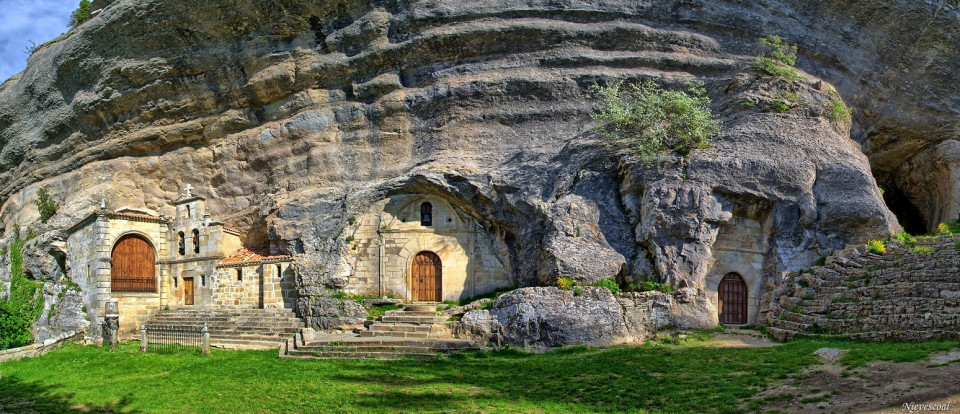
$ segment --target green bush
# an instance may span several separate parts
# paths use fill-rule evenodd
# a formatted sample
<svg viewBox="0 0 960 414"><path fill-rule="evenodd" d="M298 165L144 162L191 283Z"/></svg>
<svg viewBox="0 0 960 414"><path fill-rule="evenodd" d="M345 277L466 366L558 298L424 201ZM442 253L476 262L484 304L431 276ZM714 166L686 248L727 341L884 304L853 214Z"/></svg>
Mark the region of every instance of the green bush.
<svg viewBox="0 0 960 414"><path fill-rule="evenodd" d="M607 87L593 85L590 90L603 96L602 107L592 116L596 123L596 129L607 139L628 141L635 145L641 158L650 162L671 151L686 157L693 149L706 147L720 128L709 107L710 101L701 85L690 85L686 91L663 90L655 81L625 84L621 81Z"/></svg>
<svg viewBox="0 0 960 414"><path fill-rule="evenodd" d="M917 246L912 249L914 253L923 254L931 254L933 251L932 247L926 246Z"/></svg>
<svg viewBox="0 0 960 414"><path fill-rule="evenodd" d="M786 112L790 110L790 106L782 100L776 100L770 103L770 107L771 111L778 113L782 113Z"/></svg>
<svg viewBox="0 0 960 414"><path fill-rule="evenodd" d="M826 262L827 257L825 256L821 256L816 260L815 265L818 266L824 266Z"/></svg>
<svg viewBox="0 0 960 414"><path fill-rule="evenodd" d="M576 284L576 283L573 279L565 277L560 277L557 281L557 285L560 289L565 290L571 290Z"/></svg>
<svg viewBox="0 0 960 414"><path fill-rule="evenodd" d="M71 13L69 24L70 28L74 28L87 21L91 18L91 9L92 3L88 0L81 0L79 4L77 9Z"/></svg>
<svg viewBox="0 0 960 414"><path fill-rule="evenodd" d="M610 279L605 279L597 282L596 286L606 288L611 291L614 295L619 295L621 291L620 287L614 280Z"/></svg>
<svg viewBox="0 0 960 414"><path fill-rule="evenodd" d="M867 251L871 253L878 254L882 254L886 252L886 247L883 241L877 240L869 240L867 244Z"/></svg>
<svg viewBox="0 0 960 414"><path fill-rule="evenodd" d="M46 223L52 216L56 214L59 208L57 204L49 195L45 187L42 187L37 190L38 198L35 202L37 208L40 215L41 222Z"/></svg>
<svg viewBox="0 0 960 414"><path fill-rule="evenodd" d="M841 99L835 97L829 104L829 110L828 114L831 120L837 123L846 123L851 121L851 114L849 109Z"/></svg>
<svg viewBox="0 0 960 414"><path fill-rule="evenodd" d="M631 283L627 285L625 290L635 292L657 291L665 293L669 293L674 290L672 286L668 284L661 283L649 281L645 281L638 283Z"/></svg>
<svg viewBox="0 0 960 414"><path fill-rule="evenodd" d="M23 273L23 264L22 247L24 242L19 240L11 244L9 254L11 264L12 278L10 284L10 293L7 301L0 301L0 349L14 348L29 344L32 340L32 325L40 316L43 310L44 304L42 293L42 283L27 278Z"/></svg>
<svg viewBox="0 0 960 414"><path fill-rule="evenodd" d="M912 247L916 244L917 238L906 232L901 232L894 236L894 240L900 244L905 246Z"/></svg>
<svg viewBox="0 0 960 414"><path fill-rule="evenodd" d="M758 76L773 76L791 80L798 78L798 72L793 67L796 62L797 54L798 50L797 46L786 43L783 39L775 35L758 38L758 43L765 47L766 50L754 60L754 69Z"/></svg>

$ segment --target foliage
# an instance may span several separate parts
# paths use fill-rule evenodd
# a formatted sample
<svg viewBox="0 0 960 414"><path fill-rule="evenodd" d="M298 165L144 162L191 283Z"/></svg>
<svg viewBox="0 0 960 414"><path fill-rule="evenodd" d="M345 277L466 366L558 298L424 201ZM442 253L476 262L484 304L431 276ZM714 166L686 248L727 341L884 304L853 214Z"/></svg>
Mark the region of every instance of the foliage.
<svg viewBox="0 0 960 414"><path fill-rule="evenodd" d="M871 253L877 254L881 254L885 253L886 249L885 242L878 240L869 240L867 244L867 251Z"/></svg>
<svg viewBox="0 0 960 414"><path fill-rule="evenodd" d="M59 207L55 201L50 197L45 187L40 187L37 192L38 198L35 202L40 215L41 222L45 223L58 211Z"/></svg>
<svg viewBox="0 0 960 414"><path fill-rule="evenodd" d="M210 357L187 354L139 354L136 341L123 343L115 350L70 344L41 357L5 363L0 388L0 406L19 412L364 412L539 412L562 413L585 412L743 412L742 404L760 396L762 391L819 363L813 353L823 347L851 350L838 362L845 367L860 366L874 360L915 361L927 359L930 353L955 348L956 341L913 343L878 343L800 339L775 347L737 349L708 347L708 342L690 341L604 348L571 347L540 355L513 350L472 352L435 360L278 360L276 350L240 351L213 349Z"/></svg>
<svg viewBox="0 0 960 414"><path fill-rule="evenodd" d="M778 113L782 113L786 112L790 110L790 106L786 103L780 100L774 100L770 104L771 111Z"/></svg>
<svg viewBox="0 0 960 414"><path fill-rule="evenodd" d="M673 291L673 286L666 284L657 282L647 281L637 283L630 283L626 286L625 291L632 292L636 292L657 291L665 293L669 293Z"/></svg>
<svg viewBox="0 0 960 414"><path fill-rule="evenodd" d="M829 103L828 108L828 114L831 120L837 123L847 123L851 121L851 114L849 109L843 101L839 98L835 98Z"/></svg>
<svg viewBox="0 0 960 414"><path fill-rule="evenodd" d="M635 145L638 153L645 161L650 162L671 150L685 157L694 149L706 147L720 128L709 107L710 99L705 96L705 89L699 84L690 85L686 92L661 89L660 85L652 81L625 84L621 81L605 88L594 84L590 90L603 96L602 108L592 116L596 123L596 128L606 139L625 140Z"/></svg>
<svg viewBox="0 0 960 414"><path fill-rule="evenodd" d="M558 287L563 290L571 290L576 284L576 283L573 279L565 277L561 277L557 279L557 287Z"/></svg>
<svg viewBox="0 0 960 414"><path fill-rule="evenodd" d="M578 297L583 295L583 292L581 288L579 287L575 287L574 290L574 296L576 296Z"/></svg>
<svg viewBox="0 0 960 414"><path fill-rule="evenodd" d="M355 240L353 236L351 235L352 236L348 236L345 238L345 242L349 244L350 243L351 243Z"/></svg>
<svg viewBox="0 0 960 414"><path fill-rule="evenodd" d="M81 0L79 3L78 8L72 12L70 17L69 24L70 28L75 28L83 23L87 21L91 18L91 9L92 4L90 0Z"/></svg>
<svg viewBox="0 0 960 414"><path fill-rule="evenodd" d="M917 238L906 232L902 232L895 235L893 239L903 246L913 247L916 244Z"/></svg>
<svg viewBox="0 0 960 414"><path fill-rule="evenodd" d="M18 240L11 244L9 251L10 265L12 273L9 298L6 302L0 300L0 349L14 348L29 344L32 340L32 324L37 321L43 311L44 301L41 289L43 284L30 279L24 275L22 249L24 241Z"/></svg>
<svg viewBox="0 0 960 414"><path fill-rule="evenodd" d="M912 249L914 253L925 254L929 254L933 252L933 251L932 247L926 246L917 246Z"/></svg>
<svg viewBox="0 0 960 414"><path fill-rule="evenodd" d="M384 305L376 305L372 306L368 311L368 320L377 320L385 314L386 312L399 309L396 304L386 304Z"/></svg>
<svg viewBox="0 0 960 414"><path fill-rule="evenodd" d="M614 280L610 279L605 279L597 282L596 286L601 287L607 288L609 290L616 296L620 294L621 290L618 284Z"/></svg>
<svg viewBox="0 0 960 414"><path fill-rule="evenodd" d="M348 223L351 225L355 224L356 220L356 216L352 215L348 218Z"/></svg>
<svg viewBox="0 0 960 414"><path fill-rule="evenodd" d="M959 251L960 251L960 241L957 241L954 245L955 249Z"/></svg>
<svg viewBox="0 0 960 414"><path fill-rule="evenodd" d="M798 78L798 73L793 67L796 62L798 49L796 45L789 44L780 37L775 35L758 38L758 43L764 47L765 51L754 60L754 69L758 76L772 76L792 80Z"/></svg>
<svg viewBox="0 0 960 414"><path fill-rule="evenodd" d="M818 266L824 266L826 262L827 257L825 256L821 256L816 260L815 265Z"/></svg>
<svg viewBox="0 0 960 414"><path fill-rule="evenodd" d="M446 300L442 302L451 307L461 306L467 304L483 299L490 299L495 300L501 296L511 291L518 289L518 285L499 289L489 292L465 299L457 300ZM492 301L491 300L485 307L491 305Z"/></svg>

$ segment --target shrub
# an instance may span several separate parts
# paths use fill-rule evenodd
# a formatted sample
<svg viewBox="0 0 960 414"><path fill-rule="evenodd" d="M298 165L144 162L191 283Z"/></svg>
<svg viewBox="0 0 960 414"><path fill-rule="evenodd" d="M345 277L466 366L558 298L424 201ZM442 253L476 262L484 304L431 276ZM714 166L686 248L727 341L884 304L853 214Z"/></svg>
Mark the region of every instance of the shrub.
<svg viewBox="0 0 960 414"><path fill-rule="evenodd" d="M770 103L770 110L777 113L783 113L789 111L790 107L788 104L780 100L775 100Z"/></svg>
<svg viewBox="0 0 960 414"><path fill-rule="evenodd" d="M828 108L828 114L831 120L837 123L846 123L851 121L851 114L849 109L841 99L835 98L829 103Z"/></svg>
<svg viewBox="0 0 960 414"><path fill-rule="evenodd" d="M595 286L607 288L615 295L619 295L621 291L620 287L614 280L610 279L605 279L599 281Z"/></svg>
<svg viewBox="0 0 960 414"><path fill-rule="evenodd" d="M348 223L351 225L355 224L356 220L357 220L355 216L353 215L351 215L348 219Z"/></svg>
<svg viewBox="0 0 960 414"><path fill-rule="evenodd" d="M625 84L621 81L608 87L592 86L590 91L600 93L603 97L602 107L592 115L596 123L595 129L608 139L627 140L635 145L641 158L649 163L670 150L686 157L693 149L706 147L714 135L721 130L709 107L710 100L705 94L705 89L699 84L690 85L686 92L664 90L654 81Z"/></svg>
<svg viewBox="0 0 960 414"><path fill-rule="evenodd" d="M87 21L91 18L91 9L92 3L88 0L81 0L76 10L72 12L70 17L69 24L70 28L74 28Z"/></svg>
<svg viewBox="0 0 960 414"><path fill-rule="evenodd" d="M883 241L877 240L869 240L867 244L867 251L871 253L878 254L882 254L886 252L886 247Z"/></svg>
<svg viewBox="0 0 960 414"><path fill-rule="evenodd" d="M56 214L59 208L57 204L49 195L45 187L40 187L37 192L38 198L35 202L37 208L40 215L41 222L46 223L52 216Z"/></svg>
<svg viewBox="0 0 960 414"><path fill-rule="evenodd" d="M575 288L574 289L574 296L582 296L583 292L581 288L577 287Z"/></svg>
<svg viewBox="0 0 960 414"><path fill-rule="evenodd" d="M795 79L798 75L797 71L793 67L796 62L798 46L786 43L783 39L775 35L758 38L758 43L767 49L757 57L754 62L754 69L758 76L773 76L791 80Z"/></svg>
<svg viewBox="0 0 960 414"><path fill-rule="evenodd" d="M906 232L901 232L894 236L894 240L895 240L902 245L911 247L915 245L917 238Z"/></svg>
<svg viewBox="0 0 960 414"><path fill-rule="evenodd" d="M824 266L827 258L826 256L821 256L816 260L815 265L818 266Z"/></svg>
<svg viewBox="0 0 960 414"><path fill-rule="evenodd" d="M7 301L0 300L0 349L14 348L29 344L32 340L32 325L40 316L43 310L44 301L42 293L42 283L27 278L23 272L23 260L22 251L23 241L17 241L11 244L9 251L11 277L9 297Z"/></svg>
<svg viewBox="0 0 960 414"><path fill-rule="evenodd" d="M672 286L668 284L661 283L649 281L645 281L638 283L632 283L628 284L625 290L628 291L638 292L655 291L659 291L665 293L669 293L674 290Z"/></svg>
<svg viewBox="0 0 960 414"><path fill-rule="evenodd" d="M912 248L913 252L920 254L930 254L934 251L931 247L927 246L919 246Z"/></svg>
<svg viewBox="0 0 960 414"><path fill-rule="evenodd" d="M937 228L940 235L948 236L948 237L953 235L953 233L950 228L946 223L939 223Z"/></svg>
<svg viewBox="0 0 960 414"><path fill-rule="evenodd" d="M348 236L345 238L345 242L348 243L352 243L354 241L354 237L352 236Z"/></svg>
<svg viewBox="0 0 960 414"><path fill-rule="evenodd" d="M960 251L960 241L957 241L954 246L957 251Z"/></svg>
<svg viewBox="0 0 960 414"><path fill-rule="evenodd" d="M557 281L557 285L560 289L565 290L571 290L576 284L576 283L573 279L565 277L560 277Z"/></svg>

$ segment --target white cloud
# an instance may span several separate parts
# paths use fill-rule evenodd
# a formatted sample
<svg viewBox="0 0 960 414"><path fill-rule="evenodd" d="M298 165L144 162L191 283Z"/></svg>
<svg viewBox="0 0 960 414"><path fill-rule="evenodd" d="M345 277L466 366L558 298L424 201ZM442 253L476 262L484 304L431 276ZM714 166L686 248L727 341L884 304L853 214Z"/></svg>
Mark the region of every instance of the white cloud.
<svg viewBox="0 0 960 414"><path fill-rule="evenodd" d="M31 40L38 45L52 39L68 30L69 16L78 4L80 0L0 0L0 64L0 83L16 73L20 72L25 66L28 55L24 52L31 44Z"/></svg>

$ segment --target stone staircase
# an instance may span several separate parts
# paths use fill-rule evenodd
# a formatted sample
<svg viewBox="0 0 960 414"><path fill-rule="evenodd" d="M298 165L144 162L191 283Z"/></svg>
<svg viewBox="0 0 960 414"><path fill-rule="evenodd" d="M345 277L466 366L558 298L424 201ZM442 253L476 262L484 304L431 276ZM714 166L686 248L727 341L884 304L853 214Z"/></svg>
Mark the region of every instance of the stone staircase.
<svg viewBox="0 0 960 414"><path fill-rule="evenodd" d="M424 358L436 358L440 355L480 348L471 341L454 339L446 325L447 316L438 315L437 308L441 304L433 303L419 303L405 306L402 310L389 311L379 320L367 326L367 330L361 331L357 334L333 334L319 333L306 328L286 341L280 350L280 358L311 359L398 359L403 357Z"/></svg>
<svg viewBox="0 0 960 414"><path fill-rule="evenodd" d="M768 332L780 340L790 339L799 334L826 337L840 337L875 341L892 340L904 340L915 341L958 337L960 329L960 253L956 247L959 237L941 237L935 238L917 238L914 245L889 242L885 253L881 255L866 252L864 246L845 249L827 258L824 266L815 267L790 281L786 292L773 302L767 316Z"/></svg>
<svg viewBox="0 0 960 414"><path fill-rule="evenodd" d="M190 328L201 328L205 322L210 332L211 346L232 349L276 349L283 343L285 338L299 331L304 325L303 321L295 316L290 309L205 309L184 307L182 308L162 311L151 318L147 323L147 327Z"/></svg>

